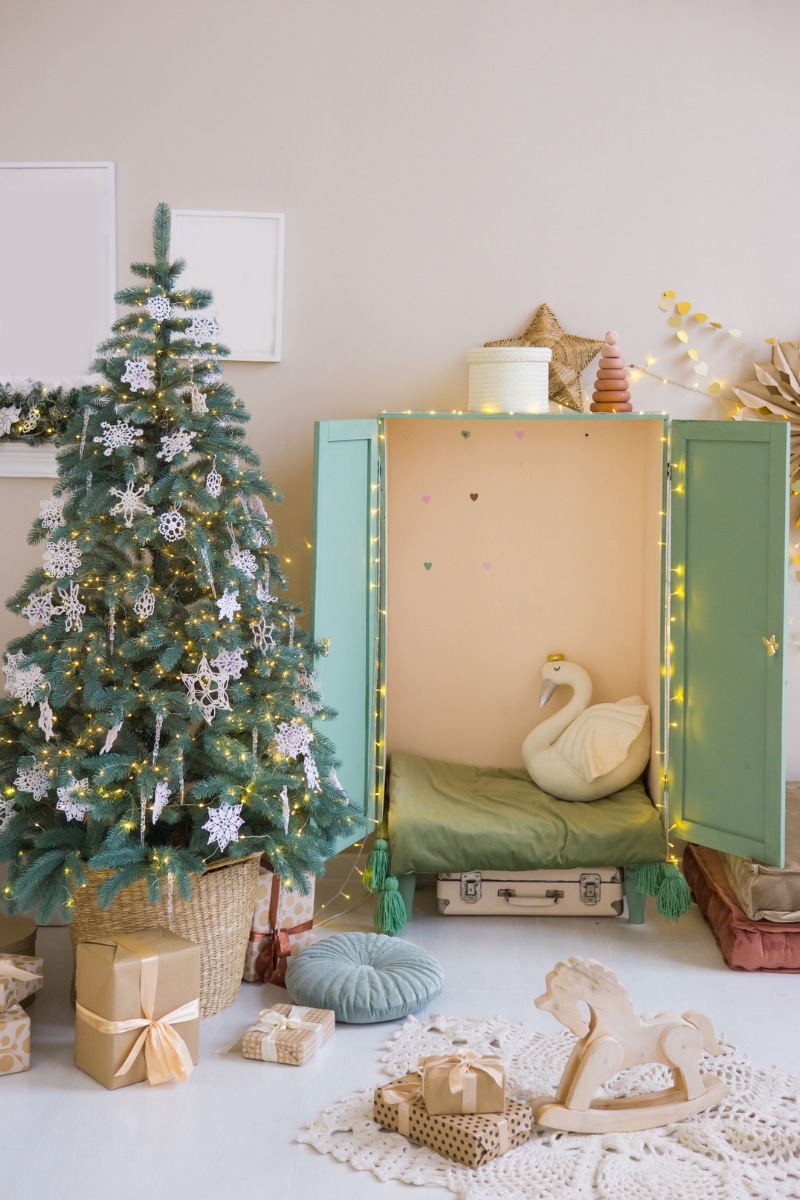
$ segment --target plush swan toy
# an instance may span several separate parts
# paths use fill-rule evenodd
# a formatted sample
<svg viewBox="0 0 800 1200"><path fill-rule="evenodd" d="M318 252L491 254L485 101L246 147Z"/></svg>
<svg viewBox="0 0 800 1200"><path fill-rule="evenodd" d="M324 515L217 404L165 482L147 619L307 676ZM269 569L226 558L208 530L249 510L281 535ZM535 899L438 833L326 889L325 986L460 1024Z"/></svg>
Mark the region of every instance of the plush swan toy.
<svg viewBox="0 0 800 1200"><path fill-rule="evenodd" d="M606 797L637 779L648 762L650 753L650 709L638 695L617 702L589 706L593 687L588 673L577 664L564 660L563 655L551 655L542 669L543 686L540 695L540 708L544 706L560 685L572 687L573 696L565 707L535 728L523 742L522 753L524 764L535 783L544 791L562 800L585 801Z"/></svg>

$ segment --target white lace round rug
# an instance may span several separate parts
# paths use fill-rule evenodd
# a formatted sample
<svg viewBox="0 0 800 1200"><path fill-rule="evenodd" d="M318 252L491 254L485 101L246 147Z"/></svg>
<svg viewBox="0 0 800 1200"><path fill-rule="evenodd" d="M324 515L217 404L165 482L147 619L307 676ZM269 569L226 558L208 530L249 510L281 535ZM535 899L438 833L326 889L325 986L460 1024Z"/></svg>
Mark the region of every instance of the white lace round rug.
<svg viewBox="0 0 800 1200"><path fill-rule="evenodd" d="M719 1106L684 1121L644 1132L576 1135L536 1128L529 1142L476 1169L468 1169L377 1125L372 1119L372 1088L352 1093L319 1114L297 1139L359 1170L371 1171L379 1180L397 1180L414 1185L440 1187L465 1200L784 1200L800 1200L800 1079L782 1071L752 1067L746 1056L719 1038L724 1054L704 1057L702 1069L722 1077L731 1091ZM566 1033L548 1037L523 1024L433 1015L419 1020L411 1016L387 1044L383 1071L392 1080L414 1069L421 1055L452 1053L467 1046L501 1057L507 1069L507 1094L522 1101L554 1091L575 1039ZM654 1064L620 1073L599 1095L637 1095L670 1086L673 1081L666 1068Z"/></svg>

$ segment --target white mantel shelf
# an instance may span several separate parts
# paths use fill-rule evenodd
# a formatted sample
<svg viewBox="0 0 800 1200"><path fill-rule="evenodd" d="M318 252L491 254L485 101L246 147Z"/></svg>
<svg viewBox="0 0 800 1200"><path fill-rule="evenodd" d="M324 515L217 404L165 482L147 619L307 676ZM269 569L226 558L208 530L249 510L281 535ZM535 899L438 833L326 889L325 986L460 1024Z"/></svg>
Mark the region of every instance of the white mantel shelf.
<svg viewBox="0 0 800 1200"><path fill-rule="evenodd" d="M58 478L58 469L56 459L56 448L52 446L30 446L23 443L0 443L0 477Z"/></svg>

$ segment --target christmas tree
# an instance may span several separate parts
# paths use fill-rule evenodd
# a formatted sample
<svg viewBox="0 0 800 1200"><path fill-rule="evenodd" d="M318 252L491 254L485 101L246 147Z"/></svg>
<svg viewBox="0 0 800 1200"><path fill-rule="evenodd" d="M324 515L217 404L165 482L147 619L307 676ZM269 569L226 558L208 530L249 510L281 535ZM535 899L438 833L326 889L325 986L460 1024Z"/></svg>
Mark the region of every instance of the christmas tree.
<svg viewBox="0 0 800 1200"><path fill-rule="evenodd" d="M212 860L263 852L288 885L303 888L305 873L319 874L336 838L359 820L336 779L333 746L319 727L333 713L323 705L312 669L316 648L298 622L302 610L279 595L286 590L267 506L280 500L244 439L245 408L220 377L223 356L209 292L177 287L184 262L169 262L170 210L161 204L154 218L154 262L131 264L142 284L119 291L115 299L132 310L115 323L93 366L98 382L83 389L58 455L59 481L28 536L31 543L46 540L42 563L7 604L30 621L32 630L9 644L4 667L7 694L0 702L0 860L10 863L4 898L9 911L36 910L41 922L56 913L70 921L73 890L85 882L87 869L108 869L99 897L104 907L126 885L144 877L156 902L170 876L183 896L191 894L191 877Z"/></svg>

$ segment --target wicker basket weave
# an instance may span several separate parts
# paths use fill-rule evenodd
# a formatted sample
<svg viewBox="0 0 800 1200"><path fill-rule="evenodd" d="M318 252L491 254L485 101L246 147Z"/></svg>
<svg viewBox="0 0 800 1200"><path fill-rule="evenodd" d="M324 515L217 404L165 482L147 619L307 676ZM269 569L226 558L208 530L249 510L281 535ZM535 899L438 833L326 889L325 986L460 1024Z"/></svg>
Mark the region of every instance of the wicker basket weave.
<svg viewBox="0 0 800 1200"><path fill-rule="evenodd" d="M188 903L174 890L172 918L168 919L166 894L158 905L148 901L146 882L140 881L124 888L107 909L100 909L97 898L98 890L111 871L89 872L87 886L75 890L74 919L69 927L74 955L77 942L148 927L163 927L198 944L201 948L200 1014L203 1019L227 1008L238 997L254 908L260 856L256 854L245 858L219 862L192 880L192 895ZM73 967L72 996L74 1000L75 980Z"/></svg>

